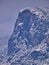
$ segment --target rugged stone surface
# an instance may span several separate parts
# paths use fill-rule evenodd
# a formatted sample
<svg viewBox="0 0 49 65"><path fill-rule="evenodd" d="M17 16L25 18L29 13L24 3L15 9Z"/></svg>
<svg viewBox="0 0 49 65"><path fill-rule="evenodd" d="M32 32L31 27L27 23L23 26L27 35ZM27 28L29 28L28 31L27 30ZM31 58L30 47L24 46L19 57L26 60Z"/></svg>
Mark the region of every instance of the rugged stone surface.
<svg viewBox="0 0 49 65"><path fill-rule="evenodd" d="M48 13L49 9L43 9L38 8L34 9L31 9L33 10L28 9L21 11L18 15L18 17L15 24L14 30L8 42L8 53L9 59L8 60L11 64L12 65L44 65L44 64L48 65L49 61L48 63L49 57L49 49L48 51L49 47L49 17Z"/></svg>

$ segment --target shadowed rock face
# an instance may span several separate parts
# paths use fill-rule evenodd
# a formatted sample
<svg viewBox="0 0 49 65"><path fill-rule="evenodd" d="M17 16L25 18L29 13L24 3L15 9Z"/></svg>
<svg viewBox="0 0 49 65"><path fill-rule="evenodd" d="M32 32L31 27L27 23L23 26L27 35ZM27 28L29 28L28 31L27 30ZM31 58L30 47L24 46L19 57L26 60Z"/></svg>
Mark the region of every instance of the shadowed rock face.
<svg viewBox="0 0 49 65"><path fill-rule="evenodd" d="M9 40L8 45L8 50L9 48L8 53L11 54L11 52L15 51L16 50L14 49L19 50L16 48L15 47L17 43L18 42L19 44L19 36L20 38L20 35L23 40L26 36L26 39L29 33L29 31L31 27L31 20L30 22L32 14L31 13L29 10L25 10L21 13L19 13L18 18L16 21L16 22L13 35L11 37ZM17 42L14 42L15 38L17 41ZM18 35L17 36L17 34L18 34ZM10 49L11 49L11 50L10 51Z"/></svg>
<svg viewBox="0 0 49 65"><path fill-rule="evenodd" d="M34 51L31 49L34 48L36 46L40 45L40 44L45 44L45 43L43 43L43 40L44 40L44 42L46 42L46 38L49 38L47 37L48 34L45 35L45 33L47 33L48 30L49 28L49 25L48 26L49 22L48 19L46 18L46 14L44 12L42 12L42 10L41 11L37 9L37 11L36 10L31 12L29 9L27 9L23 11L18 14L18 17L15 24L14 30L13 33L10 38L8 42L8 54L9 56L15 56L15 55L18 56L20 58L21 56L23 56L23 60L24 58L29 58L31 56L34 59L35 58L35 59L37 58L38 59L39 56L41 57L42 56L44 55L44 57L43 58L45 58L46 57L46 53L44 54L42 52ZM20 63L21 65L24 63L21 64L22 61L20 61ZM31 54L29 55L29 54ZM18 60L16 62L18 61ZM42 12L42 13L41 13ZM33 52L32 51L33 51ZM17 59L17 58L16 58ZM19 59L20 60L20 59ZM25 63L24 64L25 64Z"/></svg>

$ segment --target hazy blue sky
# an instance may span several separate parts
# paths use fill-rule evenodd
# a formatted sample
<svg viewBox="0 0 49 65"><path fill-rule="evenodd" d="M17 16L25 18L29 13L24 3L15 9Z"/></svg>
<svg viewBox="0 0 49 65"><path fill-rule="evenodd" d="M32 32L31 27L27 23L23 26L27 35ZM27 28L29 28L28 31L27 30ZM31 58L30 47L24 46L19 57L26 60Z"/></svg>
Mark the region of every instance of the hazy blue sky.
<svg viewBox="0 0 49 65"><path fill-rule="evenodd" d="M19 11L24 8L29 7L33 8L34 7L40 7L44 8L45 7L49 7L49 0L0 0L0 38L8 35L11 35L12 31L13 31L14 25L15 22Z"/></svg>

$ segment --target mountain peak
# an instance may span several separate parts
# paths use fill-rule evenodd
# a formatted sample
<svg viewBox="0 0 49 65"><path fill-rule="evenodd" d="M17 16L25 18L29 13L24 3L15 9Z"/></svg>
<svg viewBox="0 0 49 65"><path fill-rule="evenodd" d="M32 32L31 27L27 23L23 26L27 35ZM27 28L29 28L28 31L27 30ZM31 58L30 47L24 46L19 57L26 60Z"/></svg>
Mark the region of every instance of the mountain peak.
<svg viewBox="0 0 49 65"><path fill-rule="evenodd" d="M24 62L26 63L28 62L24 61L24 60L25 58L27 61L34 60L34 58L33 58L34 56L36 61L36 57L39 61L39 59L45 59L46 55L46 50L47 46L46 46L45 47L45 42L47 42L46 45L47 45L48 42L47 43L48 36L48 34L45 35L45 32L46 34L49 28L49 15L47 18L47 12L43 10L45 9L35 8L37 9L33 8L35 9L26 9L19 12L18 17L15 24L14 31L10 38L8 42L8 54L11 58L11 55L13 59L14 58L12 62L11 60L12 63L14 61L15 62L14 60L16 60L16 62L17 62L21 65L22 62L24 65ZM37 56L35 56L36 54L37 53L38 53ZM21 60L22 59L23 57L23 60ZM39 58L38 56L39 54ZM32 64L32 61L31 62Z"/></svg>

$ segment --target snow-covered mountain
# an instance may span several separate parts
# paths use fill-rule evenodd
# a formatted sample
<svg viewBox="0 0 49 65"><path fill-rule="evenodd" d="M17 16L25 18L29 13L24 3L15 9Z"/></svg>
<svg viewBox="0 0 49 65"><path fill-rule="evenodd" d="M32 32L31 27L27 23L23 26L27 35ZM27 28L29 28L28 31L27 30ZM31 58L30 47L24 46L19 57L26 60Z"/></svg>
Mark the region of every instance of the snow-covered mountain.
<svg viewBox="0 0 49 65"><path fill-rule="evenodd" d="M15 24L14 30L8 42L8 56L9 56L8 60L11 64L12 65L44 65L44 64L48 65L49 63L49 9L44 9L36 8L32 8L34 9L29 9L21 10L18 15L18 17Z"/></svg>
<svg viewBox="0 0 49 65"><path fill-rule="evenodd" d="M18 15L18 19L17 17L16 21L13 33L12 34L8 41L8 47L7 58L8 56L7 62L11 65L49 65L49 9L47 8L42 9L40 8L35 8L31 9L25 9L20 11Z"/></svg>

